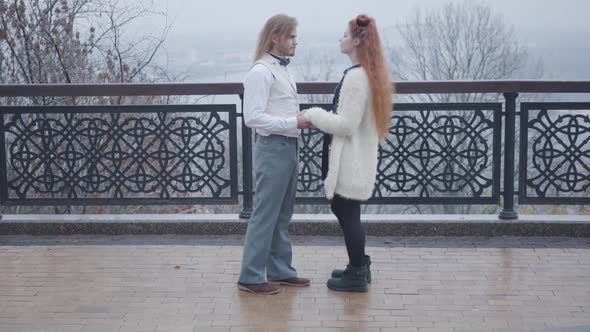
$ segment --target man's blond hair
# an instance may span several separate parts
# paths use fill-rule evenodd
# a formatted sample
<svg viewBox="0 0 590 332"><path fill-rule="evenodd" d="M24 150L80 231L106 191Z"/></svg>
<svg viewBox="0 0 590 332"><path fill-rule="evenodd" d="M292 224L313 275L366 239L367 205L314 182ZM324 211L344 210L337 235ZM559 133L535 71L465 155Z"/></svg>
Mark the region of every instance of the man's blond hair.
<svg viewBox="0 0 590 332"><path fill-rule="evenodd" d="M297 28L297 20L293 17L282 14L278 14L269 18L265 24L259 35L254 60L257 61L266 53L270 52L274 46L272 40L273 35L280 37L285 37L292 33Z"/></svg>

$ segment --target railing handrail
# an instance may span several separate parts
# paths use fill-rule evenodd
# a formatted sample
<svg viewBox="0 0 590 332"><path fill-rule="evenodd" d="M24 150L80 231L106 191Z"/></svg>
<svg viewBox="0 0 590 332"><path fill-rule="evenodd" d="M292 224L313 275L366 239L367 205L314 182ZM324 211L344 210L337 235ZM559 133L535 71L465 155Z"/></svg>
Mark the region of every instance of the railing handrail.
<svg viewBox="0 0 590 332"><path fill-rule="evenodd" d="M127 83L79 84L0 84L0 97L67 96L153 96L176 95L238 95L243 93L242 83ZM458 80L454 81L405 81L395 83L396 93L403 94L461 93L504 93L508 92L529 93L590 93L590 80L570 80L566 81L552 80L498 80L464 81ZM299 82L297 85L299 94L332 94L337 82Z"/></svg>

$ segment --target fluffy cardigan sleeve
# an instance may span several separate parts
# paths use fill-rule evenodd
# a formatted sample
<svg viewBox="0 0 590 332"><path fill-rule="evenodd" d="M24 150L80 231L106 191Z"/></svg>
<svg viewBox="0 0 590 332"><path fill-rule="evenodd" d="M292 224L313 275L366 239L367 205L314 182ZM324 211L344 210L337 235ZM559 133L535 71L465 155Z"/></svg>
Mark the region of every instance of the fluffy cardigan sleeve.
<svg viewBox="0 0 590 332"><path fill-rule="evenodd" d="M342 84L342 88L338 105L338 113L335 114L318 107L314 107L306 110L304 114L305 119L312 122L314 126L322 131L338 136L349 136L358 128L362 120L364 113L367 109L367 105L369 97L369 84L365 71L361 68L350 70L346 76Z"/></svg>

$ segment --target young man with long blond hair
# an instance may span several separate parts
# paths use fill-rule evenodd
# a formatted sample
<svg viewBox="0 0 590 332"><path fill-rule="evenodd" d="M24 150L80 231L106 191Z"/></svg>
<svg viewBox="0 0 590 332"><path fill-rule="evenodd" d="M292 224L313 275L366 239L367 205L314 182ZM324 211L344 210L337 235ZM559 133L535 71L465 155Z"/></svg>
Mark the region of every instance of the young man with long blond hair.
<svg viewBox="0 0 590 332"><path fill-rule="evenodd" d="M280 14L269 18L260 33L255 54L255 62L244 79L244 102L243 112L245 125L254 129L256 133L255 155L256 191L254 210L249 221L245 238L241 271L237 285L240 290L258 294L269 295L278 293L280 289L277 285L300 287L309 286L310 280L297 277L297 272L292 266L292 249L288 234L288 226L292 217L296 192L298 168L298 140L300 129L310 126L299 111L298 97L296 85L287 68L297 46L297 22L295 18Z"/></svg>
<svg viewBox="0 0 590 332"><path fill-rule="evenodd" d="M370 198L373 192L377 169L379 141L388 134L392 101L393 88L389 77L375 20L365 15L359 15L349 23L340 42L341 52L349 56L352 66L346 70L335 91L332 113L320 108L312 108L305 111L304 117L316 127L328 134L329 145L324 153L328 156L327 163L323 163L325 176L324 187L327 198L331 200L331 209L337 218L344 234L349 263L345 270L334 270L327 284L330 289L340 291L366 292L371 281L370 266L370 257L365 254L365 235L360 218L360 203Z"/></svg>

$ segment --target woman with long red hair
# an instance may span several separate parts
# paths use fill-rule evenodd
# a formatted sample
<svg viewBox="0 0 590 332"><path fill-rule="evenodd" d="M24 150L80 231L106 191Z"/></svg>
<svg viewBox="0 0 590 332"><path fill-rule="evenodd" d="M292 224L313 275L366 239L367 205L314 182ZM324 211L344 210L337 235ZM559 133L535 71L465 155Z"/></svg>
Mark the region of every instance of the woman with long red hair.
<svg viewBox="0 0 590 332"><path fill-rule="evenodd" d="M305 111L304 117L324 133L324 155L322 166L325 193L331 203L330 208L337 218L344 234L349 263L345 270L334 270L327 284L330 289L340 291L366 292L371 281L370 266L370 257L365 254L365 235L360 218L362 202L370 198L373 192L377 169L379 142L388 134L392 101L393 87L389 76L377 27L374 19L365 15L359 15L349 23L340 42L341 52L349 56L353 65L346 70L334 93L333 107L331 112L315 107Z"/></svg>

